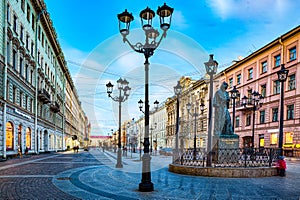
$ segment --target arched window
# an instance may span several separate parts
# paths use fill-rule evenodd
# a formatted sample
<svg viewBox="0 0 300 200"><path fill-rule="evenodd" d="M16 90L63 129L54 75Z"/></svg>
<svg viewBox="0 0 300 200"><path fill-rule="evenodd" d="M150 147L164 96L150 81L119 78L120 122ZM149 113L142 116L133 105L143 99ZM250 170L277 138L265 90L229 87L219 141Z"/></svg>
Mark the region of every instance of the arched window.
<svg viewBox="0 0 300 200"><path fill-rule="evenodd" d="M7 122L6 125L6 150L13 150L14 144L14 127L12 123L11 122Z"/></svg>
<svg viewBox="0 0 300 200"><path fill-rule="evenodd" d="M26 130L26 147L29 149L31 149L31 129L27 127Z"/></svg>

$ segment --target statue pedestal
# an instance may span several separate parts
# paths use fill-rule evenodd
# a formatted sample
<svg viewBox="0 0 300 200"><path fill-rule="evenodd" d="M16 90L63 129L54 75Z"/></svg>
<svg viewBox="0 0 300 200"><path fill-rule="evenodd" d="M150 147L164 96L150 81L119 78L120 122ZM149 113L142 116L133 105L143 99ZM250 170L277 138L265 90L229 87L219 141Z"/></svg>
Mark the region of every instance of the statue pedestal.
<svg viewBox="0 0 300 200"><path fill-rule="evenodd" d="M217 156L216 154L217 163L222 164L238 162L239 148L239 136L235 134L229 134L227 135L223 134L222 136L221 134L217 142Z"/></svg>

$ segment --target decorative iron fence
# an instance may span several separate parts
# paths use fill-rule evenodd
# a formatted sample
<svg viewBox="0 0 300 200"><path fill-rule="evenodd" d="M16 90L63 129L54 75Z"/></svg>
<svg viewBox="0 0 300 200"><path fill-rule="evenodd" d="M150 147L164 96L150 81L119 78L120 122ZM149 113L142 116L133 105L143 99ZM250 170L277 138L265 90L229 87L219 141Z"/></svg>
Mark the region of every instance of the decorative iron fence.
<svg viewBox="0 0 300 200"><path fill-rule="evenodd" d="M236 149L217 149L212 151L212 167L270 167L275 166L279 155L279 149L273 148L238 148ZM197 148L195 152L194 149L190 148L186 149L179 153L179 157L173 159L173 163L187 166L191 166L206 167L207 151L202 148Z"/></svg>

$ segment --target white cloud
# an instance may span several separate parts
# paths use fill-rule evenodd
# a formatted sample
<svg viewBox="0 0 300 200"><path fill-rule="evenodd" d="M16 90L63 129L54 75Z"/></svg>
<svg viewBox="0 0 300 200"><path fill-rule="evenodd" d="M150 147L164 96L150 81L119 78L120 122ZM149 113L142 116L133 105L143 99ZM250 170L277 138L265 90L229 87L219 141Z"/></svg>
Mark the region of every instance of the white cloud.
<svg viewBox="0 0 300 200"><path fill-rule="evenodd" d="M207 0L207 4L212 8L214 12L224 20L231 18L239 18L246 19L255 18L259 18L262 16L269 18L272 18L281 16L285 13L288 12L288 8L293 4L295 4L295 1L287 0L270 0L254 1L232 0Z"/></svg>
<svg viewBox="0 0 300 200"><path fill-rule="evenodd" d="M180 30L187 29L189 26L186 19L185 18L182 12L180 11L174 10L174 12L172 16L172 19L175 19L171 21L171 27L173 27L173 26Z"/></svg>

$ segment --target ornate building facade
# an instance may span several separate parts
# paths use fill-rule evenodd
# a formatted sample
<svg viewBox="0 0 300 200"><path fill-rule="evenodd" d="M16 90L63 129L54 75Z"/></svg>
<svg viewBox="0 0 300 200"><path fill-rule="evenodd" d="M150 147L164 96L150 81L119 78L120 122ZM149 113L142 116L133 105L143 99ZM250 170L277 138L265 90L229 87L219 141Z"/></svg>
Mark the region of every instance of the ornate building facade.
<svg viewBox="0 0 300 200"><path fill-rule="evenodd" d="M79 138L84 138L86 129L85 127L88 123L77 96L75 88L70 75L49 14L43 0L5 0L0 2L0 9L2 14L0 17L1 28L0 63L0 79L1 83L0 90L0 156L5 157L11 155L17 154L18 150L24 152L26 148L32 153L36 153L48 151L65 150L67 141L75 134ZM66 124L70 122L75 128L70 132ZM72 108L65 106L70 99L74 102ZM69 110L74 109L76 111L68 115Z"/></svg>
<svg viewBox="0 0 300 200"><path fill-rule="evenodd" d="M255 132L254 137L254 147L278 147L279 137L280 100L280 84L277 73L280 69L281 64L284 64L286 69L289 70L288 76L284 85L284 89L283 140L283 144L286 155L292 155L292 149L300 149L300 84L298 80L300 80L300 25L284 34L250 55L234 64L220 73L218 78L221 82L226 81L229 85L229 91L234 85L238 89L241 95L236 104L235 127L235 131L240 137L240 147L252 146L251 142L253 125L253 111L246 108L240 104L241 98L245 96L249 97L251 103L251 93L255 91L259 92L264 98L264 102L261 108L255 112L254 127Z"/></svg>

